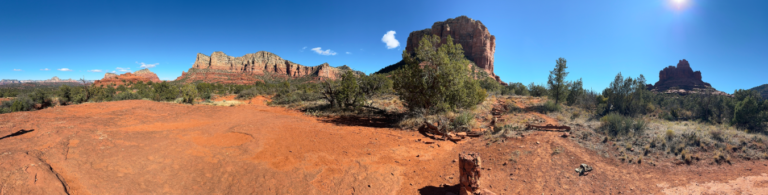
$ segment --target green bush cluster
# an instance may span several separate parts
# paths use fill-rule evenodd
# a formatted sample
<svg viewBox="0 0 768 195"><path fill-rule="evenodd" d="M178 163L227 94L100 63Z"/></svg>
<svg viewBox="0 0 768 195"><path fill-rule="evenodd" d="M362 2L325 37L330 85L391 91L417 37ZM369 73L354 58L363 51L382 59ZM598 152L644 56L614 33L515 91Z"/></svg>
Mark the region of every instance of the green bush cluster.
<svg viewBox="0 0 768 195"><path fill-rule="evenodd" d="M359 108L364 105L367 99L371 99L372 97L377 95L392 92L393 81L381 74L376 74L368 76L363 74L357 74L351 71L346 71L338 81L327 81L323 82L323 98L329 101L332 107L339 108Z"/></svg>
<svg viewBox="0 0 768 195"><path fill-rule="evenodd" d="M615 113L611 113L602 117L600 120L602 124L601 128L604 132L613 137L633 135L642 136L645 129L645 123L643 120L625 116L620 114Z"/></svg>

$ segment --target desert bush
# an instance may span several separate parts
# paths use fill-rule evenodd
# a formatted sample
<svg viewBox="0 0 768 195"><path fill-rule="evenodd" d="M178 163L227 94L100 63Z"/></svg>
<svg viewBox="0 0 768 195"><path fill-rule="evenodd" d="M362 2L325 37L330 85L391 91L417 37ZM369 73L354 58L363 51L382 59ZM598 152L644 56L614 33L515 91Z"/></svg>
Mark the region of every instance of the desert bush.
<svg viewBox="0 0 768 195"><path fill-rule="evenodd" d="M192 84L186 84L182 89L182 102L185 103L193 104L196 97L197 98L198 96L198 91L196 86Z"/></svg>
<svg viewBox="0 0 768 195"><path fill-rule="evenodd" d="M555 112L560 110L560 105L559 105L553 101L550 100L546 102L542 105L542 109L541 112L544 113Z"/></svg>
<svg viewBox="0 0 768 195"><path fill-rule="evenodd" d="M471 112L463 112L459 114L451 121L450 126L454 131L461 131L463 132L470 131L475 122L475 114Z"/></svg>
<svg viewBox="0 0 768 195"><path fill-rule="evenodd" d="M609 87L603 91L602 96L604 98L605 102L598 106L598 115L605 115L609 113L614 112L624 115L631 116L641 115L646 113L645 109L651 95L653 95L645 89L645 77L641 74L638 78L634 79L627 77L626 79L619 73Z"/></svg>
<svg viewBox="0 0 768 195"><path fill-rule="evenodd" d="M485 89L488 94L497 95L507 95L503 93L503 90L507 88L503 86L498 82L494 79L486 76L485 78L480 77L479 81L478 81L480 85L483 89Z"/></svg>
<svg viewBox="0 0 768 195"><path fill-rule="evenodd" d="M115 101L128 100L132 100L141 99L141 96L135 93L129 92L122 92L113 96L112 100Z"/></svg>
<svg viewBox="0 0 768 195"><path fill-rule="evenodd" d="M438 46L441 41L440 37L433 35L426 35L421 39L415 58L404 50L402 55L406 65L393 73L394 88L401 99L411 111L422 109L428 112L436 112L453 110L472 107L483 101L486 96L486 92L477 81L472 78L467 67L469 61L464 56L462 46L453 42L453 38L449 36L445 44Z"/></svg>
<svg viewBox="0 0 768 195"><path fill-rule="evenodd" d="M34 109L34 105L35 103L33 99L23 95L20 96L12 100L10 103L9 111L11 112L24 111L29 111L33 109Z"/></svg>
<svg viewBox="0 0 768 195"><path fill-rule="evenodd" d="M179 95L179 91L178 87L170 84L170 83L164 81L159 83L154 83L151 85L153 90L153 94L154 96L152 99L156 101L171 101L175 100L178 96Z"/></svg>
<svg viewBox="0 0 768 195"><path fill-rule="evenodd" d="M738 90L733 94L737 102L735 106L732 123L737 126L753 131L762 131L765 127L764 122L768 121L768 100L762 100L758 92L751 90Z"/></svg>
<svg viewBox="0 0 768 195"><path fill-rule="evenodd" d="M519 95L526 96L530 95L528 88L523 84L518 82L519 83L515 83L509 82L507 88L515 94L513 95ZM505 94L503 95L507 95L509 94Z"/></svg>
<svg viewBox="0 0 768 195"><path fill-rule="evenodd" d="M568 85L568 91L566 99L566 104L570 106L576 104L580 97L584 96L585 92L583 88L583 83L581 78L578 80L573 82ZM592 98L588 98L586 99L590 99Z"/></svg>
<svg viewBox="0 0 768 195"><path fill-rule="evenodd" d="M603 116L600 120L602 124L601 129L607 134L614 137L621 136L628 136L633 135L638 136L642 136L645 129L645 122L642 120L637 120L633 118L614 113L610 113L610 114Z"/></svg>
<svg viewBox="0 0 768 195"><path fill-rule="evenodd" d="M528 85L528 88L530 96L539 97L548 96L549 94L547 88L542 85L537 85L533 82Z"/></svg>
<svg viewBox="0 0 768 195"><path fill-rule="evenodd" d="M59 99L60 102L65 103L69 102L71 98L71 94L72 88L71 88L67 85L62 85L61 87L60 85L58 92L57 90L57 95Z"/></svg>

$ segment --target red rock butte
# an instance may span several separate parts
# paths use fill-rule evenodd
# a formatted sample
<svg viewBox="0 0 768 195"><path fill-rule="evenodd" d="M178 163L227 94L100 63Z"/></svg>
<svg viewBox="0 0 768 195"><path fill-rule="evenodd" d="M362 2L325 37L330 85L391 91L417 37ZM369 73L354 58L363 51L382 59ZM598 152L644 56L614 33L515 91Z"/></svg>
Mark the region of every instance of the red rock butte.
<svg viewBox="0 0 768 195"><path fill-rule="evenodd" d="M654 89L658 91L664 91L671 88L676 87L679 89L689 90L696 89L705 89L712 88L710 84L702 81L701 71L693 71L688 61L683 59L678 62L677 66L669 66L665 68L659 72L659 81L654 84L650 89Z"/></svg>
<svg viewBox="0 0 768 195"><path fill-rule="evenodd" d="M197 53L197 58L191 69L187 72L183 72L181 76L176 79L187 83L199 81L208 82L239 84L251 84L260 80L255 76L262 76L266 75L287 78L313 77L318 80L329 79L337 79L340 72L339 68L332 67L326 63L316 66L306 66L294 63L267 51L261 51L238 57L229 56L222 52L218 51L209 56L201 53Z"/></svg>
<svg viewBox="0 0 768 195"><path fill-rule="evenodd" d="M478 20L472 19L466 16L461 16L441 22L435 22L431 28L411 32L407 40L406 51L415 56L415 49L418 48L419 41L426 35L432 34L439 36L442 40L441 44L446 43L448 35L452 37L455 43L461 44L466 58L474 62L477 66L483 70L496 80L503 83L500 79L494 72L495 36L490 34L488 30L484 24Z"/></svg>

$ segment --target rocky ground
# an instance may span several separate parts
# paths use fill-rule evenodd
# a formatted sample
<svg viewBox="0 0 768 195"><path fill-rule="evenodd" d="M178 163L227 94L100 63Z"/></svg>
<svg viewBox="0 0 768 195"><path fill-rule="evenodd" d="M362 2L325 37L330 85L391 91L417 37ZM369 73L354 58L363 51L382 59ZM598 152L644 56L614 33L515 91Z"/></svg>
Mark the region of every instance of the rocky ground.
<svg viewBox="0 0 768 195"><path fill-rule="evenodd" d="M701 166L629 164L601 156L567 139L561 137L562 133L537 131L518 138L510 138L494 143L482 138L474 138L456 143L447 140L425 145L426 136L414 131L351 125L340 119L310 117L300 112L278 107L266 106L264 97L258 97L237 106L184 105L138 100L85 104L50 108L38 111L9 113L0 116L0 194L440 194L457 193L459 180L458 155L463 152L478 152L482 158L481 187L499 194L599 194L758 194L768 191L768 161L735 162L731 164ZM595 168L587 176L580 176L574 170L583 162ZM545 115L536 114L542 123L558 123ZM534 111L523 111L520 115L535 115ZM528 104L517 104L524 108Z"/></svg>

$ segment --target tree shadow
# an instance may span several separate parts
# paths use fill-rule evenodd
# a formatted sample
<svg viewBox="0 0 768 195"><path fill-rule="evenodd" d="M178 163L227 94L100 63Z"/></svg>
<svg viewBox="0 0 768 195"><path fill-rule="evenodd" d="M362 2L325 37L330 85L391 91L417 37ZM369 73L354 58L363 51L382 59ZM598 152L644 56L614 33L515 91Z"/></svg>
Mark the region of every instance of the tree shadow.
<svg viewBox="0 0 768 195"><path fill-rule="evenodd" d="M338 117L334 117L324 118L320 119L321 121L334 124L348 126L356 126L375 127L382 128L391 127L398 121L394 119L389 117L373 116L374 117L359 116L340 116Z"/></svg>
<svg viewBox="0 0 768 195"><path fill-rule="evenodd" d="M18 131L8 135L1 137L0 140L12 137L21 135L34 131L34 129L26 130L22 129Z"/></svg>
<svg viewBox="0 0 768 195"><path fill-rule="evenodd" d="M460 190L459 184L454 184L456 185L448 185L440 187L434 186L427 186L422 188L418 190L420 195L445 195L449 192L453 193L454 194L459 194L459 190Z"/></svg>

